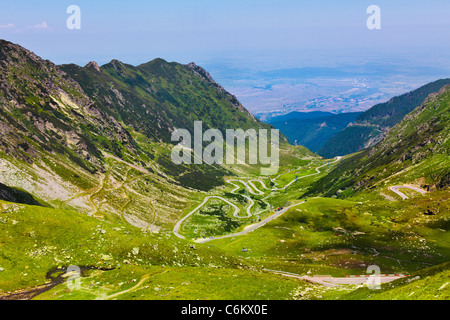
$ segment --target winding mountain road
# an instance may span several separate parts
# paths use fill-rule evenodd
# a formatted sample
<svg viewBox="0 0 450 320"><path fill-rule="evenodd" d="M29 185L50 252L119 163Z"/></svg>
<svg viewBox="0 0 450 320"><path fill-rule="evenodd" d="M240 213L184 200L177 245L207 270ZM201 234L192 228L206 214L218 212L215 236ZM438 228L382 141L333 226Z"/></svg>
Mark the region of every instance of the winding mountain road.
<svg viewBox="0 0 450 320"><path fill-rule="evenodd" d="M410 198L400 191L398 190L401 189L409 189L417 192L423 195L427 193L426 191L420 188L413 186L404 185L402 186L393 186L389 187L389 190L395 193L401 197L404 200Z"/></svg>
<svg viewBox="0 0 450 320"><path fill-rule="evenodd" d="M342 159L342 157L336 157L336 161L314 168L316 169L316 173L293 179L291 182L282 188L271 189L266 187L265 183L261 180L254 179L249 181L248 183L242 180L235 179L233 180L227 180L225 181L237 187L230 192L236 195L236 191L240 189L240 186L235 183L242 183L250 193L254 195L264 195L264 192L258 189L253 182L259 182L264 189L272 191L284 190L300 179L316 175L321 173L320 168L324 167L332 163L336 163ZM194 209L179 221L178 221L173 230L173 232L179 239L185 239L185 237L179 233L182 224L186 220L203 206L211 199L214 198L219 199L231 205L235 210L234 217L244 219L252 216L251 209L255 204L253 199L246 195L242 195L251 203L247 208L247 216L239 216L240 209L234 204L222 197L218 196L209 196L205 198L201 204ZM213 240L224 238L234 237L246 234L255 230L263 226L269 222L277 218L291 208L297 206L306 202L307 201L302 202L285 208L276 212L272 215L258 223L246 227L243 231L223 236L195 240L196 242L201 243L207 242Z"/></svg>
<svg viewBox="0 0 450 320"><path fill-rule="evenodd" d="M205 198L203 202L178 222L175 226L173 232L178 238L185 239L184 235L179 234L179 231L183 222L187 219L209 201L209 200L214 198L219 199L227 203L232 206L235 210L234 214L233 214L235 217L239 217L238 214L240 210L237 206L224 198L223 198L219 196L209 196Z"/></svg>
<svg viewBox="0 0 450 320"><path fill-rule="evenodd" d="M243 231L222 236L215 237L209 238L204 238L195 240L195 242L199 243L203 243L219 239L235 237L244 235L249 233L263 226L269 222L277 218L293 207L300 205L306 202L307 201L304 201L297 204L293 205L290 206L278 211L260 222L245 227Z"/></svg>
<svg viewBox="0 0 450 320"><path fill-rule="evenodd" d="M293 273L283 271L264 269L264 271L282 275L288 277L296 278L302 280L304 280L308 282L322 285L326 287L333 287L343 285L355 285L368 283L368 279L373 279L376 277L373 275L364 275L341 277L334 277L326 275L307 276L303 276ZM386 283L406 277L410 275L398 274L379 274L380 283Z"/></svg>
<svg viewBox="0 0 450 320"><path fill-rule="evenodd" d="M284 190L291 186L294 183L301 179L320 174L321 173L320 169L330 164L336 163L342 159L342 157L336 157L336 160L330 163L327 163L321 166L315 168L316 172L316 173L311 174L307 175L297 178L294 179L282 188L267 188L262 180L252 179L254 180L249 180L248 184L252 186L260 195L265 194L255 186L254 182L259 182L262 186L264 189L272 191L279 191Z"/></svg>

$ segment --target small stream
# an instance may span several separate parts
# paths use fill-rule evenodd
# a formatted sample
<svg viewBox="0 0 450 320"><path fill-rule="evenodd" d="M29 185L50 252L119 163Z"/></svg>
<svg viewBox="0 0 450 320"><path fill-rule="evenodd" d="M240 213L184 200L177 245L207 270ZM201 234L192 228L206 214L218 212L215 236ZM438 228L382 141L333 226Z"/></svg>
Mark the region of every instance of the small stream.
<svg viewBox="0 0 450 320"><path fill-rule="evenodd" d="M67 268L57 268L47 272L46 277L47 280L50 280L50 282L36 287L18 290L0 298L0 300L30 300L41 294L50 290L58 285L63 283L67 281L67 277L62 276L67 273ZM108 271L113 270L113 268L108 268L89 266L80 266L81 276L85 275L87 271L95 270ZM53 276L58 273L60 273L56 276Z"/></svg>

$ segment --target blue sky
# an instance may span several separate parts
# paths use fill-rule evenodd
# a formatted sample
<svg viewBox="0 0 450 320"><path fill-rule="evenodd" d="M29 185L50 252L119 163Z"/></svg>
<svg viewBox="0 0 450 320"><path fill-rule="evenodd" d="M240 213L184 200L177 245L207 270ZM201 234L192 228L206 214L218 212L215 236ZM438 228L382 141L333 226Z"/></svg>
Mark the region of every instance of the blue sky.
<svg viewBox="0 0 450 320"><path fill-rule="evenodd" d="M340 56L360 58L379 52L392 57L416 52L417 59L428 60L429 65L447 61L450 44L450 0L409 1L397 0L345 0L341 1L329 0L306 1L296 0L236 0L218 1L214 0L104 1L59 0L35 1L18 1L2 0L0 15L0 37L19 44L57 63L75 62L82 65L93 59L102 64L114 58L133 64L143 63L156 57L186 63L190 61L207 62L234 59L257 64L259 60L268 63L279 64L280 57L294 66L312 64L331 64ZM366 8L373 3L381 7L382 14L382 30L368 30L366 26ZM82 30L67 30L66 25L66 8L72 4L79 5L82 13Z"/></svg>

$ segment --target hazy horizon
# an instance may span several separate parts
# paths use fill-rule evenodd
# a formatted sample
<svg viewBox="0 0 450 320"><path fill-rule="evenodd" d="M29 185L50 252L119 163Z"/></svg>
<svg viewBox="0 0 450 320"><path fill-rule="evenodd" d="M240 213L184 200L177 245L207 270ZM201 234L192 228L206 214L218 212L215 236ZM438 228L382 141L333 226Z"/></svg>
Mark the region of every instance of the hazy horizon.
<svg viewBox="0 0 450 320"><path fill-rule="evenodd" d="M327 0L313 2L286 0L241 1L233 0L223 3L200 0L187 2L179 0L142 2L134 0L123 2L94 3L82 0L76 2L49 0L37 3L29 1L19 3L8 0L3 2L0 14L0 38L16 43L57 64L75 63L84 67L91 60L103 65L115 58L133 66L158 58L186 64L192 61L206 68L216 80L241 100L248 109L255 113L268 111L292 104L308 104L312 98L325 97L333 99L355 89L351 84L363 82L365 86L377 87L379 97L366 104L338 105L335 109L320 105L326 111L360 111L375 103L442 77L450 77L450 43L444 39L450 39L450 2L442 0L435 0L422 3L407 1L365 1L353 0L343 3ZM340 92L330 91L322 76L314 84L318 89L313 92L308 90L302 77L283 77L277 73L271 78L268 71L301 69L303 68L325 68L332 71L350 69L349 77L333 78L336 84L347 82ZM368 5L377 4L381 9L381 30L369 30L366 25ZM81 30L69 30L66 25L68 5L77 4L81 10ZM389 74L379 76L393 84L389 89L370 73L378 68L387 70ZM367 67L368 75L361 78L363 74L354 70ZM367 99L361 91L358 99Z"/></svg>

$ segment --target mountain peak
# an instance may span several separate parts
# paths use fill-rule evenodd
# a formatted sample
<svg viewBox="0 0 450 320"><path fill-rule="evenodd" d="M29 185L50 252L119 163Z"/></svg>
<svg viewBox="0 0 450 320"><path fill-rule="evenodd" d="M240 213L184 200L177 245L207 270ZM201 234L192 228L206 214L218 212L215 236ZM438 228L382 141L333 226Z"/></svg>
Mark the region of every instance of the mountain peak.
<svg viewBox="0 0 450 320"><path fill-rule="evenodd" d="M187 66L191 69L196 73L202 77L206 79L210 82L216 85L218 85L209 73L203 68L199 66L194 62L190 62Z"/></svg>
<svg viewBox="0 0 450 320"><path fill-rule="evenodd" d="M114 59L110 61L109 65L110 65L115 69L118 71L120 71L124 66L124 64L120 61L116 59Z"/></svg>
<svg viewBox="0 0 450 320"><path fill-rule="evenodd" d="M101 72L100 68L97 62L93 61L91 61L84 67L87 68L92 68L99 72Z"/></svg>
<svg viewBox="0 0 450 320"><path fill-rule="evenodd" d="M161 58L155 58L155 59L151 61L151 63L166 64L169 62Z"/></svg>
<svg viewBox="0 0 450 320"><path fill-rule="evenodd" d="M137 68L142 69L151 70L153 71L157 69L155 68L161 68L159 67L164 66L170 64L170 63L165 60L161 58L156 58L152 60L137 66Z"/></svg>
<svg viewBox="0 0 450 320"><path fill-rule="evenodd" d="M15 63L22 62L25 60L30 60L34 61L38 63L42 63L45 61L32 52L17 44L10 42L6 40L0 39L0 60L7 61L7 63Z"/></svg>

